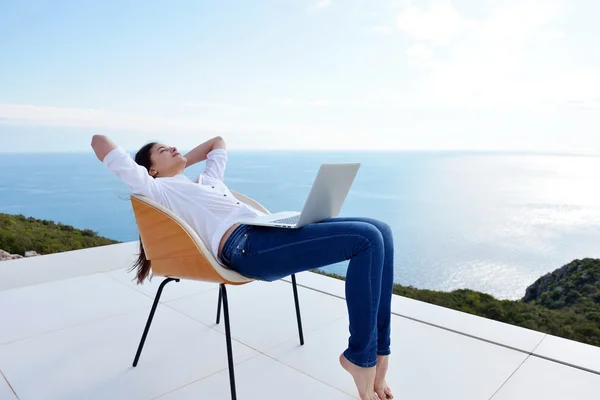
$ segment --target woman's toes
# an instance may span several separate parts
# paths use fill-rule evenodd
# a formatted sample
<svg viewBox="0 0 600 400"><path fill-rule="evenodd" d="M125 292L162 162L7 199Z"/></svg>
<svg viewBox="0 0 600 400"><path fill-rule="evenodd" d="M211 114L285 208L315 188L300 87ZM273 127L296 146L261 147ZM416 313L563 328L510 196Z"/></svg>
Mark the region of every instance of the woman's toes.
<svg viewBox="0 0 600 400"><path fill-rule="evenodd" d="M384 391L386 396L385 399L393 399L394 396L393 395L389 387L386 387Z"/></svg>
<svg viewBox="0 0 600 400"><path fill-rule="evenodd" d="M379 387L375 386L375 391L381 400L388 400L393 399L393 396L390 389L387 385Z"/></svg>

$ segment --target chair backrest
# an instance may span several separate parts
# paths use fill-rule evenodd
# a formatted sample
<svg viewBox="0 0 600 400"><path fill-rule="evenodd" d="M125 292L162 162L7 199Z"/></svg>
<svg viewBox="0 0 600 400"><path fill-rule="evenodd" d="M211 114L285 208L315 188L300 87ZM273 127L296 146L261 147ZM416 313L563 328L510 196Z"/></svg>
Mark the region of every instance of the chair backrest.
<svg viewBox="0 0 600 400"><path fill-rule="evenodd" d="M151 262L152 274L157 275L220 283L225 283L237 285L251 282L253 279L246 277L220 265L193 229L183 220L167 208L147 197L139 195L131 195L131 200L137 225L146 256ZM237 199L259 210L268 214L268 210L253 199L235 192L231 192Z"/></svg>

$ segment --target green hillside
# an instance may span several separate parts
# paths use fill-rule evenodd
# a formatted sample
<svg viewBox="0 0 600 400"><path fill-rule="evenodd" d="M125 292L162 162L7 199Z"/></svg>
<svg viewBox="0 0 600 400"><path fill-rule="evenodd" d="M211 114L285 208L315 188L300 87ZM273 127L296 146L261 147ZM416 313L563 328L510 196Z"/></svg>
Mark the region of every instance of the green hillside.
<svg viewBox="0 0 600 400"><path fill-rule="evenodd" d="M20 215L13 215L0 213L0 248L12 254L24 255L25 251L33 250L41 254L48 254L118 243L118 242L104 237L98 236L96 232L88 229L80 230L68 225L46 220L37 219Z"/></svg>

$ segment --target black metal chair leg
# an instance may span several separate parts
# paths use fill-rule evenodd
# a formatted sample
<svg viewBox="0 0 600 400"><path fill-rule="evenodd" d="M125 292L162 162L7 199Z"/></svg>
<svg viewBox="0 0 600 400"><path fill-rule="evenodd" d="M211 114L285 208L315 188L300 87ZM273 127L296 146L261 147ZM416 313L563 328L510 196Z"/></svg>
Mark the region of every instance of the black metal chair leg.
<svg viewBox="0 0 600 400"><path fill-rule="evenodd" d="M237 400L236 391L234 371L234 367L232 351L231 334L230 327L229 312L227 294L225 284L220 284L220 290L223 304L225 324L226 338L228 360L229 374L230 380L231 396L232 400Z"/></svg>
<svg viewBox="0 0 600 400"><path fill-rule="evenodd" d="M300 342L301 345L304 345L304 340L302 327L301 316L299 305L298 294L295 274L291 274L292 280L292 282L294 295L296 312L297 318L298 327Z"/></svg>
<svg viewBox="0 0 600 400"><path fill-rule="evenodd" d="M179 282L180 280L177 278L166 278L160 285L158 289L157 294L154 300L153 305L146 324L142 337L137 350L133 364L133 367L136 367L138 363L150 326L162 293L162 291L165 285L170 282L173 281Z"/></svg>
<svg viewBox="0 0 600 400"><path fill-rule="evenodd" d="M218 305L217 311L216 324L218 324L220 323L221 307L222 299L222 295L221 286L219 286Z"/></svg>

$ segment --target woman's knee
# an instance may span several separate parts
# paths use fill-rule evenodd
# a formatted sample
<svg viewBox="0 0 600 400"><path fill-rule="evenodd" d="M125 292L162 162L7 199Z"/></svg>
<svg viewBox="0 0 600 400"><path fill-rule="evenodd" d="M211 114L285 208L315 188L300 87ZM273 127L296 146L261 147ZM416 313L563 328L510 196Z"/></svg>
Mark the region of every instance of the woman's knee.
<svg viewBox="0 0 600 400"><path fill-rule="evenodd" d="M375 219L371 218L364 218L363 221L372 225L376 227L381 233L384 237L393 235L392 234L392 230L389 224L386 223L380 220Z"/></svg>
<svg viewBox="0 0 600 400"><path fill-rule="evenodd" d="M356 224L358 232L357 233L365 240L365 244L375 247L383 245L383 235L379 228L373 224L366 222L360 222Z"/></svg>

